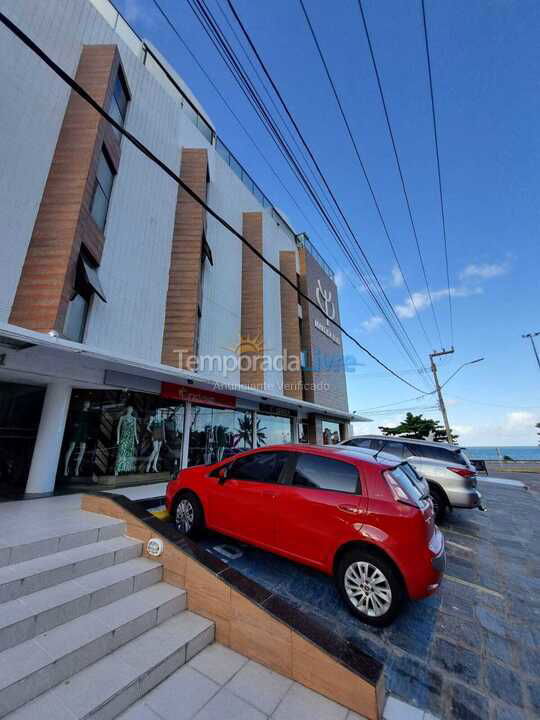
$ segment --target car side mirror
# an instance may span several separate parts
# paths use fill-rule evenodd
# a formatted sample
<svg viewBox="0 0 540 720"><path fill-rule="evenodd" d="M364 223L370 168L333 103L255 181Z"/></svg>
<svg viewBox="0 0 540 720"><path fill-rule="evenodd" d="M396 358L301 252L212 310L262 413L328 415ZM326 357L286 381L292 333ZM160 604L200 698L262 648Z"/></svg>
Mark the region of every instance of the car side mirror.
<svg viewBox="0 0 540 720"><path fill-rule="evenodd" d="M223 466L225 467L220 468L217 475L219 484L224 484L228 477L228 473L229 469L228 466Z"/></svg>

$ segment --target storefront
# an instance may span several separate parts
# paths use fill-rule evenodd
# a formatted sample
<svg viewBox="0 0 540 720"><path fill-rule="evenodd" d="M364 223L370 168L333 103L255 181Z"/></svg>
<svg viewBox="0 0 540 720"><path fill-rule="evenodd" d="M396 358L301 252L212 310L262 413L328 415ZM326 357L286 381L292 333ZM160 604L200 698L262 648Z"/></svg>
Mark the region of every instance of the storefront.
<svg viewBox="0 0 540 720"><path fill-rule="evenodd" d="M165 482L180 469L196 464L217 462L244 450L294 442L323 443L323 437L344 439L343 431L352 416L300 400L269 394L262 396L260 390L236 385L220 385L220 392L214 391L215 383L189 372L117 358L89 348L81 351L63 339L30 331L8 328L0 332L0 413L0 499L25 496L38 497L58 492L111 489Z"/></svg>
<svg viewBox="0 0 540 720"><path fill-rule="evenodd" d="M171 401L158 395L116 390L74 390L72 392L57 474L56 490L84 488L90 485L115 487L119 484L134 484L168 480L171 474L180 470L184 429L184 403Z"/></svg>

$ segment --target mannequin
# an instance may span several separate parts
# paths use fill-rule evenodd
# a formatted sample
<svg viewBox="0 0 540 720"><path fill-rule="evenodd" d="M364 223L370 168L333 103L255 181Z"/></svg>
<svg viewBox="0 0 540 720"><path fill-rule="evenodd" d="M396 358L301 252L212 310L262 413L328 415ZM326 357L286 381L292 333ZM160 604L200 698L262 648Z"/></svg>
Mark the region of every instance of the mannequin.
<svg viewBox="0 0 540 720"><path fill-rule="evenodd" d="M133 407L130 404L126 409L125 413L120 417L117 428L117 444L118 446L115 467L115 476L122 472L132 472L136 470L135 453L135 448L138 443L137 422Z"/></svg>
<svg viewBox="0 0 540 720"><path fill-rule="evenodd" d="M150 418L146 428L152 437L152 449L146 467L146 472L150 472L151 467L153 472L158 472L157 464L164 437L164 420L157 409L156 413L152 416Z"/></svg>
<svg viewBox="0 0 540 720"><path fill-rule="evenodd" d="M90 401L86 400L83 404L82 409L76 418L74 424L74 432L65 455L64 476L68 477L69 471L69 464L73 453L78 443L79 451L77 455L74 476L78 478L81 465L86 449L89 431L90 411Z"/></svg>

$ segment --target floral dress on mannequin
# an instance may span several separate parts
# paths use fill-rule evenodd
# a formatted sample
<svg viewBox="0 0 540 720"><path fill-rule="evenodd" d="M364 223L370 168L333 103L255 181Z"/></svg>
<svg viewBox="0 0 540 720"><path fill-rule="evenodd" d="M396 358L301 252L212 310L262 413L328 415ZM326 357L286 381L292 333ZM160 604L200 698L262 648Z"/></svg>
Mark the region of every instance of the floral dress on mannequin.
<svg viewBox="0 0 540 720"><path fill-rule="evenodd" d="M120 419L121 425L119 435L119 440L116 460L115 473L128 472L132 472L136 470L135 453L136 429L136 417L131 414L126 414Z"/></svg>

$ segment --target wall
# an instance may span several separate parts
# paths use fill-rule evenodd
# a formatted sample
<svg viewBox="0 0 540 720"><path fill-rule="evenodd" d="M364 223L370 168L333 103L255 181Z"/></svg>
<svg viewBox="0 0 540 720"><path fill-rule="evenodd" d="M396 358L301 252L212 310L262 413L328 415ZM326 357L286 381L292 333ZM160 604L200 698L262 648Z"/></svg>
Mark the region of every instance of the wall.
<svg viewBox="0 0 540 720"><path fill-rule="evenodd" d="M301 286L304 293L317 304L317 308L302 299L304 336L308 343L307 348L311 351L308 360L313 368L312 372L306 373L306 382L313 382L315 388L311 393L306 393L306 399L317 404L345 411L348 411L346 376L343 367L343 351L341 334L332 323L328 323L322 312L318 309L317 288L320 287L323 292L330 293L329 297L328 314L335 312L335 320L339 323L340 319L336 285L322 269L318 263L306 250L302 249L300 255ZM321 326L337 340L337 343L321 331Z"/></svg>

